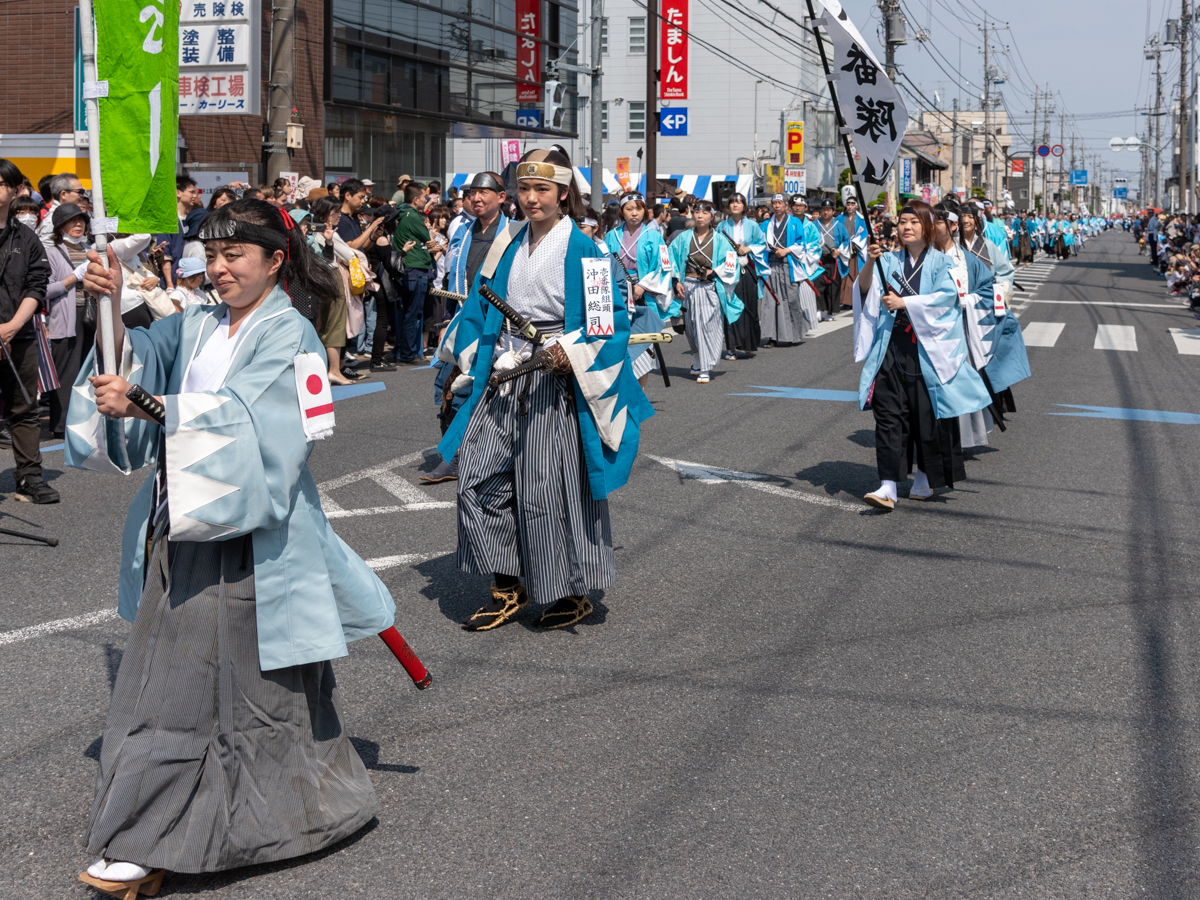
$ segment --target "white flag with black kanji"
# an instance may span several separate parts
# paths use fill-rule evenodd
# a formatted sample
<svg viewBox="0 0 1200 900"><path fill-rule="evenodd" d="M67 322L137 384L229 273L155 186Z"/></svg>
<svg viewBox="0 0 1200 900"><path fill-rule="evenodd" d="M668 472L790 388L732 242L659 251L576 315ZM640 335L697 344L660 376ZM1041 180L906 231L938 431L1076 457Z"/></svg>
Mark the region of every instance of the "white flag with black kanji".
<svg viewBox="0 0 1200 900"><path fill-rule="evenodd" d="M816 21L826 32L833 44L833 52L829 62L832 74L836 79L836 98L855 150L861 160L859 174L862 181L882 185L896 158L908 121L907 109L897 89L837 0L821 0L825 15Z"/></svg>

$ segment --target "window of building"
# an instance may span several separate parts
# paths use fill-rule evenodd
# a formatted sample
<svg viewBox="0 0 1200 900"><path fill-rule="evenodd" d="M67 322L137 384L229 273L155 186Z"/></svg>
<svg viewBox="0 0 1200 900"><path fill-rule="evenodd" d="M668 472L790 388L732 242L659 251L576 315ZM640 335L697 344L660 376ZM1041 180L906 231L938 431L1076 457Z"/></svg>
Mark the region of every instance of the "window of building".
<svg viewBox="0 0 1200 900"><path fill-rule="evenodd" d="M609 101L602 102L601 117L601 121L602 141L609 141Z"/></svg>
<svg viewBox="0 0 1200 900"><path fill-rule="evenodd" d="M629 18L629 55L646 55L646 19L643 17Z"/></svg>
<svg viewBox="0 0 1200 900"><path fill-rule="evenodd" d="M836 126L836 115L834 110L830 109L826 110L820 109L814 111L815 132L814 139L814 146L823 147L832 147L837 145Z"/></svg>
<svg viewBox="0 0 1200 900"><path fill-rule="evenodd" d="M628 106L628 141L644 141L646 133L646 103L642 101L629 101Z"/></svg>
<svg viewBox="0 0 1200 900"><path fill-rule="evenodd" d="M601 19L601 51L602 55L608 55L609 51L609 21L607 17Z"/></svg>

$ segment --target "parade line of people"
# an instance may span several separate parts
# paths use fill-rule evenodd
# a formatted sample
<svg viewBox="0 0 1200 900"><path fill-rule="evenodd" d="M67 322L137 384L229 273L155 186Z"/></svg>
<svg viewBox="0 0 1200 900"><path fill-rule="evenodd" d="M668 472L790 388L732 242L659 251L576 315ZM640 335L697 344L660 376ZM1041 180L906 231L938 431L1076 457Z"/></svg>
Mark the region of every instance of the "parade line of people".
<svg viewBox="0 0 1200 900"><path fill-rule="evenodd" d="M910 475L909 499L924 500L964 479L963 447L979 446L1015 407L1011 388L1030 374L1019 325L1007 307L1013 286L1009 232L976 204L907 202L883 241L874 239L851 197L841 217L827 200L810 220L804 197L773 196L769 219L756 221L744 196L734 194L723 211L697 200L684 221L655 223L643 196L627 192L601 217L584 206L569 157L557 147L527 152L516 166L516 208L496 173L477 174L467 192L472 212L447 228L447 317L437 347L436 397L443 434L438 480L457 479L457 564L462 571L491 577L491 589L462 627L481 632L501 627L531 605L542 628L568 628L594 613L588 595L613 585L617 575L608 497L626 483L636 456L663 334L686 334L696 382L703 384L720 360L794 343L849 303L855 360L863 363L858 399L875 417L879 486L863 498L871 508L893 510ZM165 872L213 872L313 853L359 830L380 808L371 781L348 739L330 660L346 656L348 643L392 628L396 606L386 586L329 525L307 462L315 443L333 432L332 362L321 334L342 284L335 254L313 247L290 213L261 199L239 198L208 213L196 232L206 263L178 268L182 290L215 294L144 324L117 315L109 348L100 327L89 332L64 418L67 464L111 473L151 472L129 510L121 546L119 613L133 624L110 701L86 845L96 859L80 878L109 893L156 891ZM45 251L24 223L9 215L0 241L19 239L30 257L5 285L5 347L23 364L35 357L21 330L50 298ZM118 297L141 274L121 261L121 237L113 236L105 265L93 248L79 264L67 251L60 269L90 297ZM6 204L21 174L0 160ZM65 204L53 227L71 237L75 212ZM396 250L412 249L412 231L395 230ZM311 216L333 220L334 205Z"/></svg>

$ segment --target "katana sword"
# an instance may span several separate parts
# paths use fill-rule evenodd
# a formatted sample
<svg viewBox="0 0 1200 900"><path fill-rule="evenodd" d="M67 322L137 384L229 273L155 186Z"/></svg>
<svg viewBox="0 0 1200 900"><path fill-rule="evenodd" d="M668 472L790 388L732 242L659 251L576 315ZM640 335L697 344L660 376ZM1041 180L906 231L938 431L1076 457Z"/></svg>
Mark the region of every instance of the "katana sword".
<svg viewBox="0 0 1200 900"><path fill-rule="evenodd" d="M432 682L432 677L395 627L391 626L378 634L395 656L419 690L425 690ZM147 392L138 384L130 387L125 396L132 403L148 415L158 425L165 426L165 406L156 398Z"/></svg>
<svg viewBox="0 0 1200 900"><path fill-rule="evenodd" d="M485 284L480 280L479 293L500 312L513 326L522 337L530 343L541 346L546 339L533 324L531 318L523 317L517 312Z"/></svg>
<svg viewBox="0 0 1200 900"><path fill-rule="evenodd" d="M457 293L446 290L435 288L429 288L427 291L428 295L445 299L452 300L462 303L467 300L467 295Z"/></svg>

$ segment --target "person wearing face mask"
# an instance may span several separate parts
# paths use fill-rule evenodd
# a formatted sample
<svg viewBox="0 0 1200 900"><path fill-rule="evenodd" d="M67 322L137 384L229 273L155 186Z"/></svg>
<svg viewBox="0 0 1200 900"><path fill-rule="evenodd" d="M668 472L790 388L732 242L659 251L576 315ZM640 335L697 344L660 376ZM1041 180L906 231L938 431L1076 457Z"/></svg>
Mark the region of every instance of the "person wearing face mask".
<svg viewBox="0 0 1200 900"><path fill-rule="evenodd" d="M76 292L87 265L86 253L90 246L87 241L88 218L75 203L60 204L52 213L52 245L47 254L52 274L46 293L47 325L52 357L60 386L49 394L50 414L49 428L55 437L63 437L71 388L78 373L82 357L80 336L81 324L77 296L82 299L83 292Z"/></svg>
<svg viewBox="0 0 1200 900"><path fill-rule="evenodd" d="M17 166L7 159L0 159L0 344L1 356L8 356L9 360L0 359L0 393L8 412L15 464L16 499L41 504L59 502L59 494L43 481L39 442L40 428L37 406L38 359L36 338L32 320L45 298L51 271L45 248L33 230L10 214L10 207L24 178Z"/></svg>
<svg viewBox="0 0 1200 900"><path fill-rule="evenodd" d="M282 284L299 285L317 298L337 292L336 274L305 247L289 216L264 201L242 199L213 212L201 226L209 276L222 302L193 306L139 329L113 322L118 373L99 374L100 345L89 355L72 393L65 461L73 467L112 472L148 469L151 473L129 508L120 557L118 612L132 623L109 703L86 844L94 861L80 879L107 892L155 893L165 871L203 874L291 858L326 849L363 828L379 810L378 798L344 724L331 659L347 656L347 643L392 627L396 607L385 585L334 531L322 510L308 460L316 441L332 434L334 419L323 344L310 324L293 306ZM83 284L92 293L117 293L123 273L111 251L106 271L94 250ZM123 427L88 427L103 416L123 419Z"/></svg>

